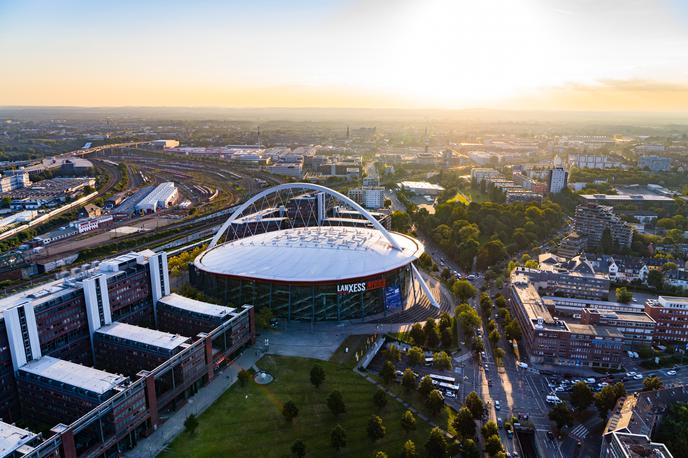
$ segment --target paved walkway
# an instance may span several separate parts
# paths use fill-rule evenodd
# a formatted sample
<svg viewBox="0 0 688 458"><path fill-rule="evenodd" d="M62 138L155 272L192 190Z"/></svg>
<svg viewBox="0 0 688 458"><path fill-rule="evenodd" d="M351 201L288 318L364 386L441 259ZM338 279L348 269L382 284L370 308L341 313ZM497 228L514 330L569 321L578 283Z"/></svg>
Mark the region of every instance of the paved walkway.
<svg viewBox="0 0 688 458"><path fill-rule="evenodd" d="M129 458L153 458L163 451L184 429L184 422L189 414L199 415L214 403L230 386L236 382L239 369L254 367L255 363L262 355L253 347L248 347L243 353L231 366L224 368L221 372L217 373L215 378L195 395L188 399L187 403L164 422L148 437L140 441L135 449L128 452L124 455Z"/></svg>

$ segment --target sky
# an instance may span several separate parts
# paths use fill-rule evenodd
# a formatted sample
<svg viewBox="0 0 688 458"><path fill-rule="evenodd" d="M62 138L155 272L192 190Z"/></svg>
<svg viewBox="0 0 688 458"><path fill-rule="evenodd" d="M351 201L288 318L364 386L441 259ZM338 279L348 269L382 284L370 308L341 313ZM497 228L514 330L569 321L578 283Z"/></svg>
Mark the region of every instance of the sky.
<svg viewBox="0 0 688 458"><path fill-rule="evenodd" d="M569 110L688 112L688 0L307 0L195 1L0 0L0 105L109 106L323 107Z"/></svg>

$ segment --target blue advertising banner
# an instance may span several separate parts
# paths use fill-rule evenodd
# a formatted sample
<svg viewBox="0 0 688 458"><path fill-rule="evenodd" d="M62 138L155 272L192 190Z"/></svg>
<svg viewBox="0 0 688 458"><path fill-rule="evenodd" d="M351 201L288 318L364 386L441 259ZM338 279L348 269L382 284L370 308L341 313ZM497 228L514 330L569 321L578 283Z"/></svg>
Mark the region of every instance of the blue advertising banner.
<svg viewBox="0 0 688 458"><path fill-rule="evenodd" d="M385 288L385 305L387 309L396 308L401 308L402 304L402 300L400 286L389 286Z"/></svg>

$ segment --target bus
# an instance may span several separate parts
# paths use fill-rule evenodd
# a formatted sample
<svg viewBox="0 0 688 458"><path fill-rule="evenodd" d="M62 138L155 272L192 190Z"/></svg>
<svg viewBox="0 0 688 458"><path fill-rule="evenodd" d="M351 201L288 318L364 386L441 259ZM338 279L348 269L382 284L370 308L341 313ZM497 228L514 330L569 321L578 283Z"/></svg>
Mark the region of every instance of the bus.
<svg viewBox="0 0 688 458"><path fill-rule="evenodd" d="M444 382L437 382L436 386L446 390L457 392L459 391L460 387L457 385Z"/></svg>
<svg viewBox="0 0 688 458"><path fill-rule="evenodd" d="M451 384L455 384L457 380L453 377L437 375L433 374L429 374L429 377L433 380L440 382L448 383Z"/></svg>

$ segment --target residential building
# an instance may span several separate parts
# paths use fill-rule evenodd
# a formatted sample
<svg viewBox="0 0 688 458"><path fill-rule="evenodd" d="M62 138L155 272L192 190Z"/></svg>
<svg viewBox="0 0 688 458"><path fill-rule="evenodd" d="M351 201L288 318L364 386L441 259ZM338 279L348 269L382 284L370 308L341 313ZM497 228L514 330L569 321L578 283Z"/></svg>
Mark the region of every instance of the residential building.
<svg viewBox="0 0 688 458"><path fill-rule="evenodd" d="M677 288L688 289L688 271L683 268L678 268L667 271L664 276L665 283Z"/></svg>
<svg viewBox="0 0 688 458"><path fill-rule="evenodd" d="M663 157L654 155L648 155L644 156L640 156L638 159L638 168L643 169L647 169L654 172L658 172L669 171L671 168L671 158L667 157Z"/></svg>
<svg viewBox="0 0 688 458"><path fill-rule="evenodd" d="M87 204L79 210L78 214L78 218L82 219L83 218L94 218L98 216L101 216L102 212L101 208L95 205L91 204Z"/></svg>
<svg viewBox="0 0 688 458"><path fill-rule="evenodd" d="M667 412L669 406L677 402L688 402L688 386L684 385L656 390L637 392L619 399L610 414L604 429L600 458L634 458L653 457L672 458L672 454L663 443L651 442L650 438L656 434L659 425Z"/></svg>
<svg viewBox="0 0 688 458"><path fill-rule="evenodd" d="M494 178L502 175L498 171L492 168L471 168L471 180L479 184L483 181L490 178Z"/></svg>
<svg viewBox="0 0 688 458"><path fill-rule="evenodd" d="M581 237L577 232L573 231L563 238L560 243L557 249L557 254L562 257L567 258L571 258L576 256L582 253L587 245L587 241L585 237Z"/></svg>
<svg viewBox="0 0 688 458"><path fill-rule="evenodd" d="M584 169L588 168L595 169L620 168L622 167L622 163L618 160L605 155L574 154L570 154L568 158L568 163L570 167L573 166Z"/></svg>
<svg viewBox="0 0 688 458"><path fill-rule="evenodd" d="M645 312L657 322L655 333L655 341L673 343L679 342L683 343L688 342L688 297L660 296L656 299L648 299L645 304Z"/></svg>
<svg viewBox="0 0 688 458"><path fill-rule="evenodd" d="M376 186L366 186L359 188L350 189L347 196L367 209L378 209L384 207L384 187Z"/></svg>
<svg viewBox="0 0 688 458"><path fill-rule="evenodd" d="M555 167L550 170L548 180L547 179L549 192L553 194L558 193L566 189L568 182L568 172L562 167Z"/></svg>
<svg viewBox="0 0 688 458"><path fill-rule="evenodd" d="M518 202L533 202L542 203L543 195L535 192L523 189L510 189L505 191L506 204Z"/></svg>
<svg viewBox="0 0 688 458"><path fill-rule="evenodd" d="M580 235L586 237L588 248L599 248L603 234L608 228L613 243L624 248L630 248L633 234L632 228L617 216L611 207L588 203L576 206L574 225L575 231Z"/></svg>
<svg viewBox="0 0 688 458"><path fill-rule="evenodd" d="M591 262L582 255L577 256L568 260L549 253L539 255L539 269L516 268L530 277L539 290L547 294L562 296L606 300L609 294L610 282L608 275L597 272Z"/></svg>
<svg viewBox="0 0 688 458"><path fill-rule="evenodd" d="M32 184L29 178L29 173L21 169L19 170L15 170L5 171L2 178L0 178L0 192L7 192L22 188L28 187Z"/></svg>

